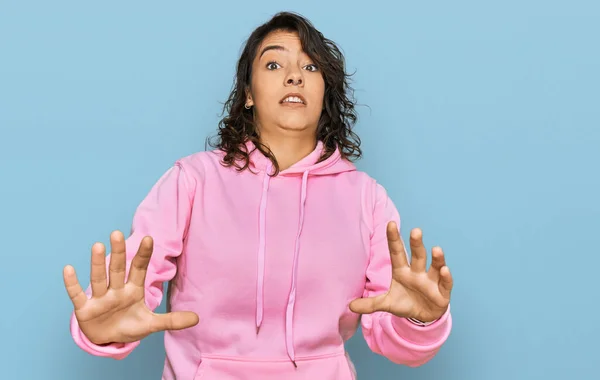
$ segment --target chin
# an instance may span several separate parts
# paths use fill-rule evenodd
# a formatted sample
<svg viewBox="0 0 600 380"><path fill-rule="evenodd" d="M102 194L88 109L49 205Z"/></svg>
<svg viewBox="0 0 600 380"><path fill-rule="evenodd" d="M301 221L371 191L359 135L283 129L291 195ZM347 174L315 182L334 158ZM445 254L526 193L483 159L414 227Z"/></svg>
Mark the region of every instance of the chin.
<svg viewBox="0 0 600 380"><path fill-rule="evenodd" d="M304 131L309 129L309 126L306 125L282 124L280 127L285 130L292 131Z"/></svg>
<svg viewBox="0 0 600 380"><path fill-rule="evenodd" d="M306 120L283 120L278 123L281 128L285 130L296 131L305 131L311 129L311 127L312 123L310 123Z"/></svg>

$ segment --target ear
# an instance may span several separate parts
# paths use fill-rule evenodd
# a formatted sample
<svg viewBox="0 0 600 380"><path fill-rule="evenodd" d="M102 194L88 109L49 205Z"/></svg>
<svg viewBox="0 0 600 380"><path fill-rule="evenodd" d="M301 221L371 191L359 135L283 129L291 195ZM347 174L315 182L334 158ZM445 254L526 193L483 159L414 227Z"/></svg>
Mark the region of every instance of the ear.
<svg viewBox="0 0 600 380"><path fill-rule="evenodd" d="M249 88L247 87L245 91L245 95L246 99L245 105L248 107L252 107L254 104L251 92Z"/></svg>

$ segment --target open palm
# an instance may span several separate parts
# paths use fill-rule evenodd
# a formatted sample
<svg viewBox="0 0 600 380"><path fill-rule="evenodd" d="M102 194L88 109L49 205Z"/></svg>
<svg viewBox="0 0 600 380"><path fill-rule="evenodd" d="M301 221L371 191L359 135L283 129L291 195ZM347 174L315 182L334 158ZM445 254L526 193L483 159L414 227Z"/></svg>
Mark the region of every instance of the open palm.
<svg viewBox="0 0 600 380"><path fill-rule="evenodd" d="M141 242L138 250L131 263L129 274L126 281L126 257L125 240L122 232L116 231L111 235L111 253L109 265L109 276L107 280L105 248L103 244L97 243L92 247L91 270L91 298L88 299L79 282L73 266L66 266L63 272L64 284L73 304L75 316L82 331L94 344L125 343L137 341L154 332L169 330L176 330L191 327L198 323L198 317L194 312L182 311L160 314L152 312L145 304L145 282L146 274L153 250L153 238L145 237Z"/></svg>
<svg viewBox="0 0 600 380"><path fill-rule="evenodd" d="M434 321L442 316L448 309L453 282L450 271L446 264L442 249L438 247L432 248L432 261L429 270L427 270L427 251L422 242L422 232L418 229L412 230L410 235L411 263L408 262L406 251L395 222L390 222L387 226L387 235L392 267L392 280L388 292L375 297L361 298L354 300L350 305L350 309L356 313L369 314L378 311L389 312L399 317L412 318L424 322Z"/></svg>

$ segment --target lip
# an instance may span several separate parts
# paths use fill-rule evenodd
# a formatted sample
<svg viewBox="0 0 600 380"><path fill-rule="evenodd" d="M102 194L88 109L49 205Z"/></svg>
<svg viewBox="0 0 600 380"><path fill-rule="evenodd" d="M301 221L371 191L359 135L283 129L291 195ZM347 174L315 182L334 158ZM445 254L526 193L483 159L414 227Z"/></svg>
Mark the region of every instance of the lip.
<svg viewBox="0 0 600 380"><path fill-rule="evenodd" d="M288 93L280 100L280 104L283 104L283 102L286 98L291 97L297 97L301 99L303 103L301 104L300 105L305 105L307 104L306 100L301 94L297 93ZM291 105L299 105L298 103L285 103L286 105L290 104Z"/></svg>

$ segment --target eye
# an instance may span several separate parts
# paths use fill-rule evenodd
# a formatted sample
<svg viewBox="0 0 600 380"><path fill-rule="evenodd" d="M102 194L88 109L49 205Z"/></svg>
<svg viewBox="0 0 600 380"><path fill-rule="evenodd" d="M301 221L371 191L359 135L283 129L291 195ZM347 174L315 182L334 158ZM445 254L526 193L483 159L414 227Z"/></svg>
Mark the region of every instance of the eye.
<svg viewBox="0 0 600 380"><path fill-rule="evenodd" d="M272 61L267 63L266 68L269 70L274 70L281 67L280 66L277 62L276 62Z"/></svg>
<svg viewBox="0 0 600 380"><path fill-rule="evenodd" d="M308 71L314 72L318 71L318 67L314 64L310 64L304 67L310 70Z"/></svg>

